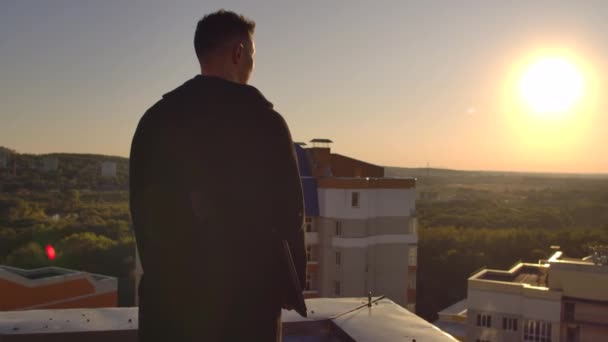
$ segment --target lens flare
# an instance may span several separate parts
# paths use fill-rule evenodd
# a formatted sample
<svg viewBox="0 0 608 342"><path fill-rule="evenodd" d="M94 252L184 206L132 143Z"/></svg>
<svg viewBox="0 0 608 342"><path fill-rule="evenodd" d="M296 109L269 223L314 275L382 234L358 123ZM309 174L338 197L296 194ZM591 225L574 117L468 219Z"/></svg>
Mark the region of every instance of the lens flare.
<svg viewBox="0 0 608 342"><path fill-rule="evenodd" d="M54 260L56 257L56 252L53 246L49 244L45 248L47 256L49 260Z"/></svg>

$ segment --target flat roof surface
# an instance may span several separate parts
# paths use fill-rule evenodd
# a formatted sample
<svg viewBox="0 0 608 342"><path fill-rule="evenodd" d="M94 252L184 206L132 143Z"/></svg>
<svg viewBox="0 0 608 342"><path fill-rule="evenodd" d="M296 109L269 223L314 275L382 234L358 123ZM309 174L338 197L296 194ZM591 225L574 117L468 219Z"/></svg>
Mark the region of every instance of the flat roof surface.
<svg viewBox="0 0 608 342"><path fill-rule="evenodd" d="M468 308L467 303L467 298L455 303L439 312L438 314L441 315L453 315L466 316L467 308Z"/></svg>
<svg viewBox="0 0 608 342"><path fill-rule="evenodd" d="M77 273L77 271L65 269L54 267L46 267L28 270L14 267L7 266L1 265L0 269L20 276L29 279L33 280L51 277L60 276Z"/></svg>
<svg viewBox="0 0 608 342"><path fill-rule="evenodd" d="M442 321L438 321L434 323L438 328L446 332L447 333L457 337L465 337L466 335L466 322L454 322Z"/></svg>
<svg viewBox="0 0 608 342"><path fill-rule="evenodd" d="M309 311L309 318L304 318L292 311L283 311L283 325L307 323L312 327L319 327L318 323L329 322L335 325L355 341L429 341L456 341L453 337L388 299L381 299L371 306L348 312L367 303L367 298L317 298L306 300ZM35 334L48 334L55 333L136 330L138 326L138 307L122 308L76 309L18 311L0 312L0 335ZM285 341L324 341L323 336L312 334L298 334L286 337ZM338 341L342 339L331 337Z"/></svg>
<svg viewBox="0 0 608 342"><path fill-rule="evenodd" d="M317 298L306 300L309 310L309 318L303 318L293 311L287 312L283 310L283 322L290 322L324 320L330 320L356 341L410 341L414 340L419 341L456 341L452 336L442 331L435 326L388 299L382 299L374 303L371 308L365 307L349 313L345 313L367 303L367 298ZM344 315L333 318L344 313Z"/></svg>
<svg viewBox="0 0 608 342"><path fill-rule="evenodd" d="M510 271L500 271L488 270L477 279L485 280L507 282L524 284L546 287L547 285L547 272L545 268L526 265L524 265L517 269Z"/></svg>

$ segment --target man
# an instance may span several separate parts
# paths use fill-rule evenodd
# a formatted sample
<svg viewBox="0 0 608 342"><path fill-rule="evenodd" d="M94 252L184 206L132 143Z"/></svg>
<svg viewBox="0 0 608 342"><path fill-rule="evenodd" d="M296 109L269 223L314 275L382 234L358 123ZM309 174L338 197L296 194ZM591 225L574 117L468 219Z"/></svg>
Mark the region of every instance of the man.
<svg viewBox="0 0 608 342"><path fill-rule="evenodd" d="M139 289L140 309L139 327L140 341L280 341L280 312L287 283L284 270L284 256L279 249L281 238L288 241L293 254L300 284L305 280L305 258L302 191L291 137L286 123L256 88L246 85L253 71L255 48L253 36L255 23L235 13L221 10L204 17L197 25L194 42L202 73L166 95L146 112L141 119L132 142L130 165L130 204L135 233L144 273Z"/></svg>

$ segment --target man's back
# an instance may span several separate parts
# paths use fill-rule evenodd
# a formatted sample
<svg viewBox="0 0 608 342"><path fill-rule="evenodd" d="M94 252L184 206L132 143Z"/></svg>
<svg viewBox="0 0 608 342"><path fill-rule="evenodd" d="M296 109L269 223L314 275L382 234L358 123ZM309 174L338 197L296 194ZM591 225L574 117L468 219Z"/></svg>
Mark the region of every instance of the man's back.
<svg viewBox="0 0 608 342"><path fill-rule="evenodd" d="M301 189L290 134L284 122L255 88L212 77L197 76L167 95L144 115L134 137L131 154L131 210L144 273L140 288L140 329L144 337L158 338L160 333L173 340L225 340L255 334L256 329L265 329L264 317L277 317L280 312L282 280L278 240L287 237L292 245L301 282L304 274L305 263L301 223L303 210Z"/></svg>

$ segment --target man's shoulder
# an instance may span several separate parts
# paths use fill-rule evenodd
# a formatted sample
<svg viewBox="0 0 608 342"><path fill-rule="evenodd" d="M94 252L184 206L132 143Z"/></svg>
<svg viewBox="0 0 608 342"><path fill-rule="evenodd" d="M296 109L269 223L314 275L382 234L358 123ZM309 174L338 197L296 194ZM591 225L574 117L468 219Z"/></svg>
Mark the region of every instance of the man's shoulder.
<svg viewBox="0 0 608 342"><path fill-rule="evenodd" d="M159 100L148 109L144 113L139 120L138 129L149 126L153 125L158 124L162 121L163 117L165 117L169 114L169 110L167 100L163 98Z"/></svg>
<svg viewBox="0 0 608 342"><path fill-rule="evenodd" d="M278 123L284 123L285 121L283 117L275 108L272 102L267 99L259 89L254 86L250 85L243 85L241 89L246 94L245 96L250 100L243 103L245 105L254 105L254 108L257 108L262 115L269 120L274 121Z"/></svg>

